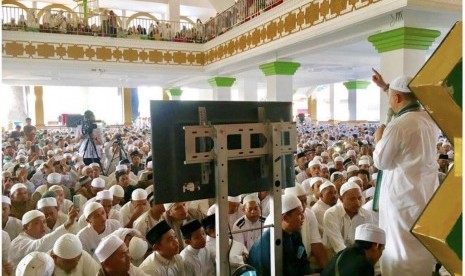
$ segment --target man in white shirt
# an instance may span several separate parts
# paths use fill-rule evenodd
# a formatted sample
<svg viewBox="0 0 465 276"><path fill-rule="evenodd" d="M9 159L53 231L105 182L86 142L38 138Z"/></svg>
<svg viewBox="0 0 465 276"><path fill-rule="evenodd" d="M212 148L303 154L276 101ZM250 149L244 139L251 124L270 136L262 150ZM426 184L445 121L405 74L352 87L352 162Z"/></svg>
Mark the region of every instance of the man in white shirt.
<svg viewBox="0 0 465 276"><path fill-rule="evenodd" d="M126 203L121 209L120 211L122 219L122 225L127 228L132 228L134 221L142 215L142 214L150 209L150 205L147 200L148 193L144 189L138 188L132 192L131 197L131 201Z"/></svg>
<svg viewBox="0 0 465 276"><path fill-rule="evenodd" d="M250 194L243 198L243 210L245 215L239 219L235 222L232 230L234 231L251 229L252 228L258 228L258 229L247 231L241 233L233 234L233 239L239 242L244 244L249 251L252 246L256 239L258 239L263 231L263 230L259 228L263 226L266 218L261 216L260 207L260 202L258 197L254 194Z"/></svg>
<svg viewBox="0 0 465 276"><path fill-rule="evenodd" d="M54 276L95 276L100 268L99 264L85 251L83 251L81 243L77 236L70 234L65 234L56 241L50 254L55 264Z"/></svg>
<svg viewBox="0 0 465 276"><path fill-rule="evenodd" d="M151 207L147 212L143 213L140 217L136 219L133 224L133 228L141 232L141 234L145 237L149 230L153 228L156 224L162 220L162 216L165 211L164 205L162 204L155 204L154 200L153 199L153 193L151 193L149 197L149 201L151 205Z"/></svg>
<svg viewBox="0 0 465 276"><path fill-rule="evenodd" d="M98 276L114 275L115 276L119 275L142 276L147 276L147 274L140 269L131 264L131 258L129 254L129 249L122 240L118 237L114 235L110 235L101 241L99 245L96 249L95 254L98 260L101 264L101 268L97 275Z"/></svg>
<svg viewBox="0 0 465 276"><path fill-rule="evenodd" d="M58 211L58 208L56 199L52 197L47 197L39 200L37 205L37 209L43 213L46 219L46 233L49 233L55 230L62 225L68 220L68 216ZM72 230L76 229L74 226L70 231L76 233Z"/></svg>
<svg viewBox="0 0 465 276"><path fill-rule="evenodd" d="M184 241L187 246L182 250L180 254L184 262L186 275L199 276L215 276L215 270L214 261L210 252L206 246L205 233L203 228L199 221L195 219L190 221L186 223L181 227L181 231L184 239Z"/></svg>
<svg viewBox="0 0 465 276"><path fill-rule="evenodd" d="M21 220L18 219L14 217L9 216L10 212L10 208L11 202L10 198L6 196L2 196L2 229L6 232L7 232L11 240L17 237L23 229L22 225Z"/></svg>
<svg viewBox="0 0 465 276"><path fill-rule="evenodd" d="M312 210L314 213L318 223L318 228L321 236L323 235L324 229L323 225L324 215L326 211L337 203L337 195L336 186L329 181L325 181L320 187L320 199L312 206Z"/></svg>
<svg viewBox="0 0 465 276"><path fill-rule="evenodd" d="M373 219L371 213L361 207L362 205L362 196L360 187L358 184L351 182L347 182L342 185L340 191L342 204L337 204L326 211L324 217L324 237L325 245L336 253L353 244L355 237L355 228L362 224L369 223L373 223Z"/></svg>
<svg viewBox="0 0 465 276"><path fill-rule="evenodd" d="M147 240L153 247L154 252L146 258L139 267L146 273L153 276L184 276L185 274L184 262L179 254L179 243L174 231L168 224L166 221L162 220L149 231L146 236Z"/></svg>
<svg viewBox="0 0 465 276"><path fill-rule="evenodd" d="M88 224L85 228L81 229L77 234L77 236L80 240L83 246L83 249L91 255L93 255L98 245L103 238L109 235L116 230L120 228L120 224L118 221L111 219L107 219L105 211L102 205L96 202L93 202L85 206L84 215Z"/></svg>
<svg viewBox="0 0 465 276"><path fill-rule="evenodd" d="M69 232L69 231L76 220L78 213L76 209L72 208L68 213L69 217L65 224L59 227L51 233L46 234L45 217L43 213L37 210L32 210L23 215L22 222L24 231L17 236L11 243L9 253L9 261L13 263L16 266L22 258L30 252L37 251L45 252L51 249L56 240L61 236Z"/></svg>
<svg viewBox="0 0 465 276"><path fill-rule="evenodd" d="M310 160L312 161L308 162L307 169L297 175L295 180L300 184L301 183L306 179L309 178L314 177L318 177L320 176L321 162L317 160Z"/></svg>
<svg viewBox="0 0 465 276"><path fill-rule="evenodd" d="M235 197L229 196L228 197L228 205L229 209L228 210L228 216L229 226L232 228L235 222L244 215L242 210L241 201L241 197L240 195ZM216 203L215 203L208 209L207 216L211 215L216 213Z"/></svg>

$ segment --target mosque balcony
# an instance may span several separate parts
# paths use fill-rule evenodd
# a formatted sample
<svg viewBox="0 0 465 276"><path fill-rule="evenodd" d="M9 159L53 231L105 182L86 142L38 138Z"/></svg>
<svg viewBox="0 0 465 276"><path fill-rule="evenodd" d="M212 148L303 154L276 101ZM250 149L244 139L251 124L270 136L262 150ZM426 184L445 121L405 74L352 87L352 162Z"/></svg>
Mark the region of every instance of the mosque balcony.
<svg viewBox="0 0 465 276"><path fill-rule="evenodd" d="M64 13L53 16L44 12L40 16L40 21L45 16L50 16L48 29L41 29L40 24L29 27L34 20L28 17L28 12L22 17L18 13L14 23L4 18L2 39L3 75L3 83L14 83L20 73L24 75L23 84L29 71L31 76L28 83L35 84L49 83L65 77L46 76L33 78L36 70L43 72L49 69L57 72L79 70L104 73L114 70L150 72L154 74L173 73L173 77L166 79L166 85L180 86L187 84L194 78L221 74L232 75L255 68L264 63L276 60L296 60L311 55L317 55L321 51L358 43L369 44L367 37L372 34L390 29L402 27L411 23L425 27L441 26L445 29L450 28L452 18L461 18L461 1L441 0L422 1L388 0L285 0L272 8L260 13L227 30L206 22L199 33L193 23L157 22L160 26L168 23L174 31L168 36L163 34L163 29L158 36L150 35L153 22L135 18L119 18L118 28L100 27L100 22L96 19L87 23L87 27L68 30L66 26L57 23L60 17L73 17ZM145 31L136 31L139 24ZM349 61L352 56L348 52L346 55ZM213 36L209 29L214 29Z"/></svg>

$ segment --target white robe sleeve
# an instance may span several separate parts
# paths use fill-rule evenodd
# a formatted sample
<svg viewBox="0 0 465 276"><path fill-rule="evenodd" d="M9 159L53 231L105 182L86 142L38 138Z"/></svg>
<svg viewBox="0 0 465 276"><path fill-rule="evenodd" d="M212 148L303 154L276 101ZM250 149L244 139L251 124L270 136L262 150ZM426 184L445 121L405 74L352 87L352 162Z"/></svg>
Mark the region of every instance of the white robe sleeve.
<svg viewBox="0 0 465 276"><path fill-rule="evenodd" d="M324 217L324 234L327 238L327 242L328 242L327 246L333 249L336 253L346 248L343 237L342 236L340 227L338 221L337 214L334 212L330 212L326 211Z"/></svg>

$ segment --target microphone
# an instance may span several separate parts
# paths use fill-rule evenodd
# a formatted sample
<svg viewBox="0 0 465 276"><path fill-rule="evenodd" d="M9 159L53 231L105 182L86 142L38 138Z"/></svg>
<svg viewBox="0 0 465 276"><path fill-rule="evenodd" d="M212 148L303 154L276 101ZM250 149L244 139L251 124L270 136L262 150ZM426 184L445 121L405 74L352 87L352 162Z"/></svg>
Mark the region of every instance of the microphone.
<svg viewBox="0 0 465 276"><path fill-rule="evenodd" d="M390 109L389 107L387 114L387 116L386 120L385 125L388 125L392 119L393 118L394 112L391 107Z"/></svg>

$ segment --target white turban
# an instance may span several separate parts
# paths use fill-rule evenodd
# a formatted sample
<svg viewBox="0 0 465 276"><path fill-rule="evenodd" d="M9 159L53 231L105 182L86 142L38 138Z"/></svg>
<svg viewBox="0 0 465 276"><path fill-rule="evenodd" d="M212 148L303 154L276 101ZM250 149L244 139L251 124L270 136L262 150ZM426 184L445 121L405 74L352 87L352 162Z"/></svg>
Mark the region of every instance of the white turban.
<svg viewBox="0 0 465 276"><path fill-rule="evenodd" d="M359 225L355 230L355 240L367 241L370 242L384 245L386 242L385 231L378 227L373 224L366 223L366 224Z"/></svg>
<svg viewBox="0 0 465 276"><path fill-rule="evenodd" d="M243 202L243 204L244 206L250 202L257 202L255 203L260 204L260 201L258 197L255 193L251 194L248 194L248 195L244 197Z"/></svg>
<svg viewBox="0 0 465 276"><path fill-rule="evenodd" d="M109 235L109 236L105 238L100 242L95 251L95 255L99 261L101 263L102 263L112 255L120 246L124 244L124 241L119 238L118 236L114 235Z"/></svg>
<svg viewBox="0 0 465 276"><path fill-rule="evenodd" d="M59 257L63 259L67 259L67 260L76 258L77 257L81 254L82 254L82 250L83 250L81 242L77 236L72 234L67 233L69 234L65 234L59 238L58 239L55 243L53 247L53 253Z"/></svg>
<svg viewBox="0 0 465 276"><path fill-rule="evenodd" d="M45 215L41 212L37 210L32 210L25 213L22 218L22 224L23 226L27 224L36 218L40 217L44 217L45 219Z"/></svg>
<svg viewBox="0 0 465 276"><path fill-rule="evenodd" d="M412 78L407 76L399 76L392 81L389 86L389 89L404 93L411 93L411 91L408 86L409 83L411 82Z"/></svg>
<svg viewBox="0 0 465 276"><path fill-rule="evenodd" d="M96 196L96 200L113 200L113 195L111 191L107 190L102 190L104 191L99 191Z"/></svg>
<svg viewBox="0 0 465 276"><path fill-rule="evenodd" d="M351 182L347 182L343 184L340 189L340 196L342 196L349 190L353 189L357 189L361 191L360 187L357 183Z"/></svg>
<svg viewBox="0 0 465 276"><path fill-rule="evenodd" d="M288 194L282 196L282 214L284 214L300 206L302 206L302 205L301 201L294 195Z"/></svg>
<svg viewBox="0 0 465 276"><path fill-rule="evenodd" d="M109 190L111 193L112 191L113 196L120 197L124 197L124 189L119 185L113 185Z"/></svg>
<svg viewBox="0 0 465 276"><path fill-rule="evenodd" d="M100 208L104 208L103 207L100 203L94 202L90 202L92 203L87 204L84 209L84 215L87 220L89 216L89 215Z"/></svg>
<svg viewBox="0 0 465 276"><path fill-rule="evenodd" d="M10 195L12 195L16 192L15 191L22 188L27 189L27 185L26 187L23 183L17 183L13 185L10 190Z"/></svg>
<svg viewBox="0 0 465 276"><path fill-rule="evenodd" d="M146 191L143 189L139 188L135 190L134 190L131 195L131 199L134 200L146 200L148 195Z"/></svg>
<svg viewBox="0 0 465 276"><path fill-rule="evenodd" d="M230 196L228 196L228 200L229 202L240 203L241 201L241 197L240 195L238 196L234 196L236 197Z"/></svg>
<svg viewBox="0 0 465 276"><path fill-rule="evenodd" d="M317 160L313 160L308 163L308 168L311 168L313 166L317 166L315 165L321 166L321 162Z"/></svg>
<svg viewBox="0 0 465 276"><path fill-rule="evenodd" d="M91 183L91 186L97 188L105 188L105 183L104 179L97 177L99 178L94 178Z"/></svg>
<svg viewBox="0 0 465 276"><path fill-rule="evenodd" d="M325 181L322 185L320 185L319 189L320 193L326 188L331 186L335 188L336 190L336 186L329 181Z"/></svg>
<svg viewBox="0 0 465 276"><path fill-rule="evenodd" d="M43 198L38 201L37 206L38 209L42 209L44 207L58 207L56 199L53 197L45 197L47 198Z"/></svg>

